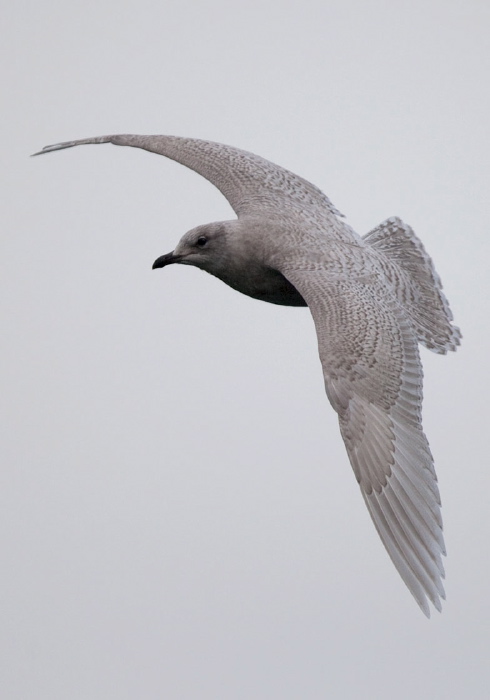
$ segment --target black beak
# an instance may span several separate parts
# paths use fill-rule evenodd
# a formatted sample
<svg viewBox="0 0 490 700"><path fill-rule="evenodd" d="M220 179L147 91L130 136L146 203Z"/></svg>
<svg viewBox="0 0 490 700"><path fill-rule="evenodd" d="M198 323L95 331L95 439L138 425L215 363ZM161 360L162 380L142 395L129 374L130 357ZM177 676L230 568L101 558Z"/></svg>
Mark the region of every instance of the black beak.
<svg viewBox="0 0 490 700"><path fill-rule="evenodd" d="M177 263L181 260L181 256L177 256L172 252L168 254L163 255L156 259L152 266L152 269L162 268L170 264Z"/></svg>

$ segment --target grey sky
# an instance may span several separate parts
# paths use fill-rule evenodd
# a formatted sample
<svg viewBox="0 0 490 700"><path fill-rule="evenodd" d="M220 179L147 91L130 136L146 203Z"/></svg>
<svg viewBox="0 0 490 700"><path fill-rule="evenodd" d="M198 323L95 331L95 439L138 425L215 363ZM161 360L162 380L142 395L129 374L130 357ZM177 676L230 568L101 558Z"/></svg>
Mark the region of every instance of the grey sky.
<svg viewBox="0 0 490 700"><path fill-rule="evenodd" d="M4 105L2 324L9 338L2 363L5 406L0 538L3 564L0 587L1 695L9 700L162 697L179 699L484 698L488 692L489 611L487 406L489 171L489 6L483 2L276 2L266 4L192 3L18 3L4 9L9 23L2 46ZM296 172L322 188L360 234L390 215L399 215L412 225L433 258L464 338L459 352L444 359L422 350L425 373L424 423L439 474L447 547L447 601L441 614L425 620L392 566L370 523L324 391L313 324L307 310L274 307L240 296L211 277L185 267L151 272L152 260L171 249L188 228L232 215L226 201L205 180L176 164L151 154L108 146L88 147L29 160L27 154L60 140L117 132L168 133L215 140L251 150Z"/></svg>

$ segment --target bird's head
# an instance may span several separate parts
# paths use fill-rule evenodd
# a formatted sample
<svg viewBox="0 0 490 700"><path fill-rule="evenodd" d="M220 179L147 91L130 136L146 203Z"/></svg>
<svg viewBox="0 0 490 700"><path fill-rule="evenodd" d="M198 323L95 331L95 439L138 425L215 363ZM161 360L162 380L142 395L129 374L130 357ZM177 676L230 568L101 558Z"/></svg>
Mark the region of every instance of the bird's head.
<svg viewBox="0 0 490 700"><path fill-rule="evenodd" d="M172 253L160 256L153 264L152 269L161 268L174 263L195 266L223 279L236 263L236 258L241 256L238 248L242 247L239 240L236 221L227 221L201 225L187 232L181 239Z"/></svg>

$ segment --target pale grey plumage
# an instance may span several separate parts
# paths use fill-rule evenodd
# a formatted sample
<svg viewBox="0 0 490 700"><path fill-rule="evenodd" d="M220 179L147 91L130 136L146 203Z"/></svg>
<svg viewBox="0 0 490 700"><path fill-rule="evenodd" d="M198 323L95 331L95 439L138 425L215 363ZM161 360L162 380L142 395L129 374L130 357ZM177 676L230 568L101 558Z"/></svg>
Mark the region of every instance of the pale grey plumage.
<svg viewBox="0 0 490 700"><path fill-rule="evenodd" d="M82 144L108 143L138 147L170 158L198 172L216 186L228 200L239 219L200 226L186 234L173 252L156 260L154 268L174 262L199 266L249 296L279 304L309 306L315 323L327 395L339 417L340 428L352 466L374 524L396 568L425 614L429 616L428 599L440 610L440 598L444 598L442 554L445 554L439 494L431 453L421 425L422 373L417 342L440 354L456 348L460 341L460 330L451 324L452 316L431 260L413 231L397 218L388 219L362 239L349 227L327 197L314 185L286 170L248 152L211 142L168 136L116 135L63 143L44 148L43 153Z"/></svg>

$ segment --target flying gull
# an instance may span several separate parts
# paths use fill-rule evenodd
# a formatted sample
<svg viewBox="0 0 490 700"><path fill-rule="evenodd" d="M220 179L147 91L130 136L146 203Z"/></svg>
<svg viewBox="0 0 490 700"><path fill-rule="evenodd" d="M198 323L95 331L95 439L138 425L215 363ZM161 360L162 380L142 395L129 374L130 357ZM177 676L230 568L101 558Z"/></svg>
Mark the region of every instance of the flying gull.
<svg viewBox="0 0 490 700"><path fill-rule="evenodd" d="M317 187L293 173L247 151L208 141L170 136L113 135L61 143L45 147L40 154L84 144L109 143L140 148L173 159L200 174L222 191L238 218L199 226L184 234L174 251L156 259L153 269L175 263L193 265L214 275L236 290L254 298L279 305L309 307L315 323L327 396L339 418L340 430L361 492L377 531L398 572L424 613L430 617L429 600L439 612L444 595L442 557L445 553L438 486L429 445L421 425L422 371L418 343L441 355L457 348L462 334L452 323L452 314L432 262L414 231L399 218L389 218L362 238L351 229L329 200Z"/></svg>

